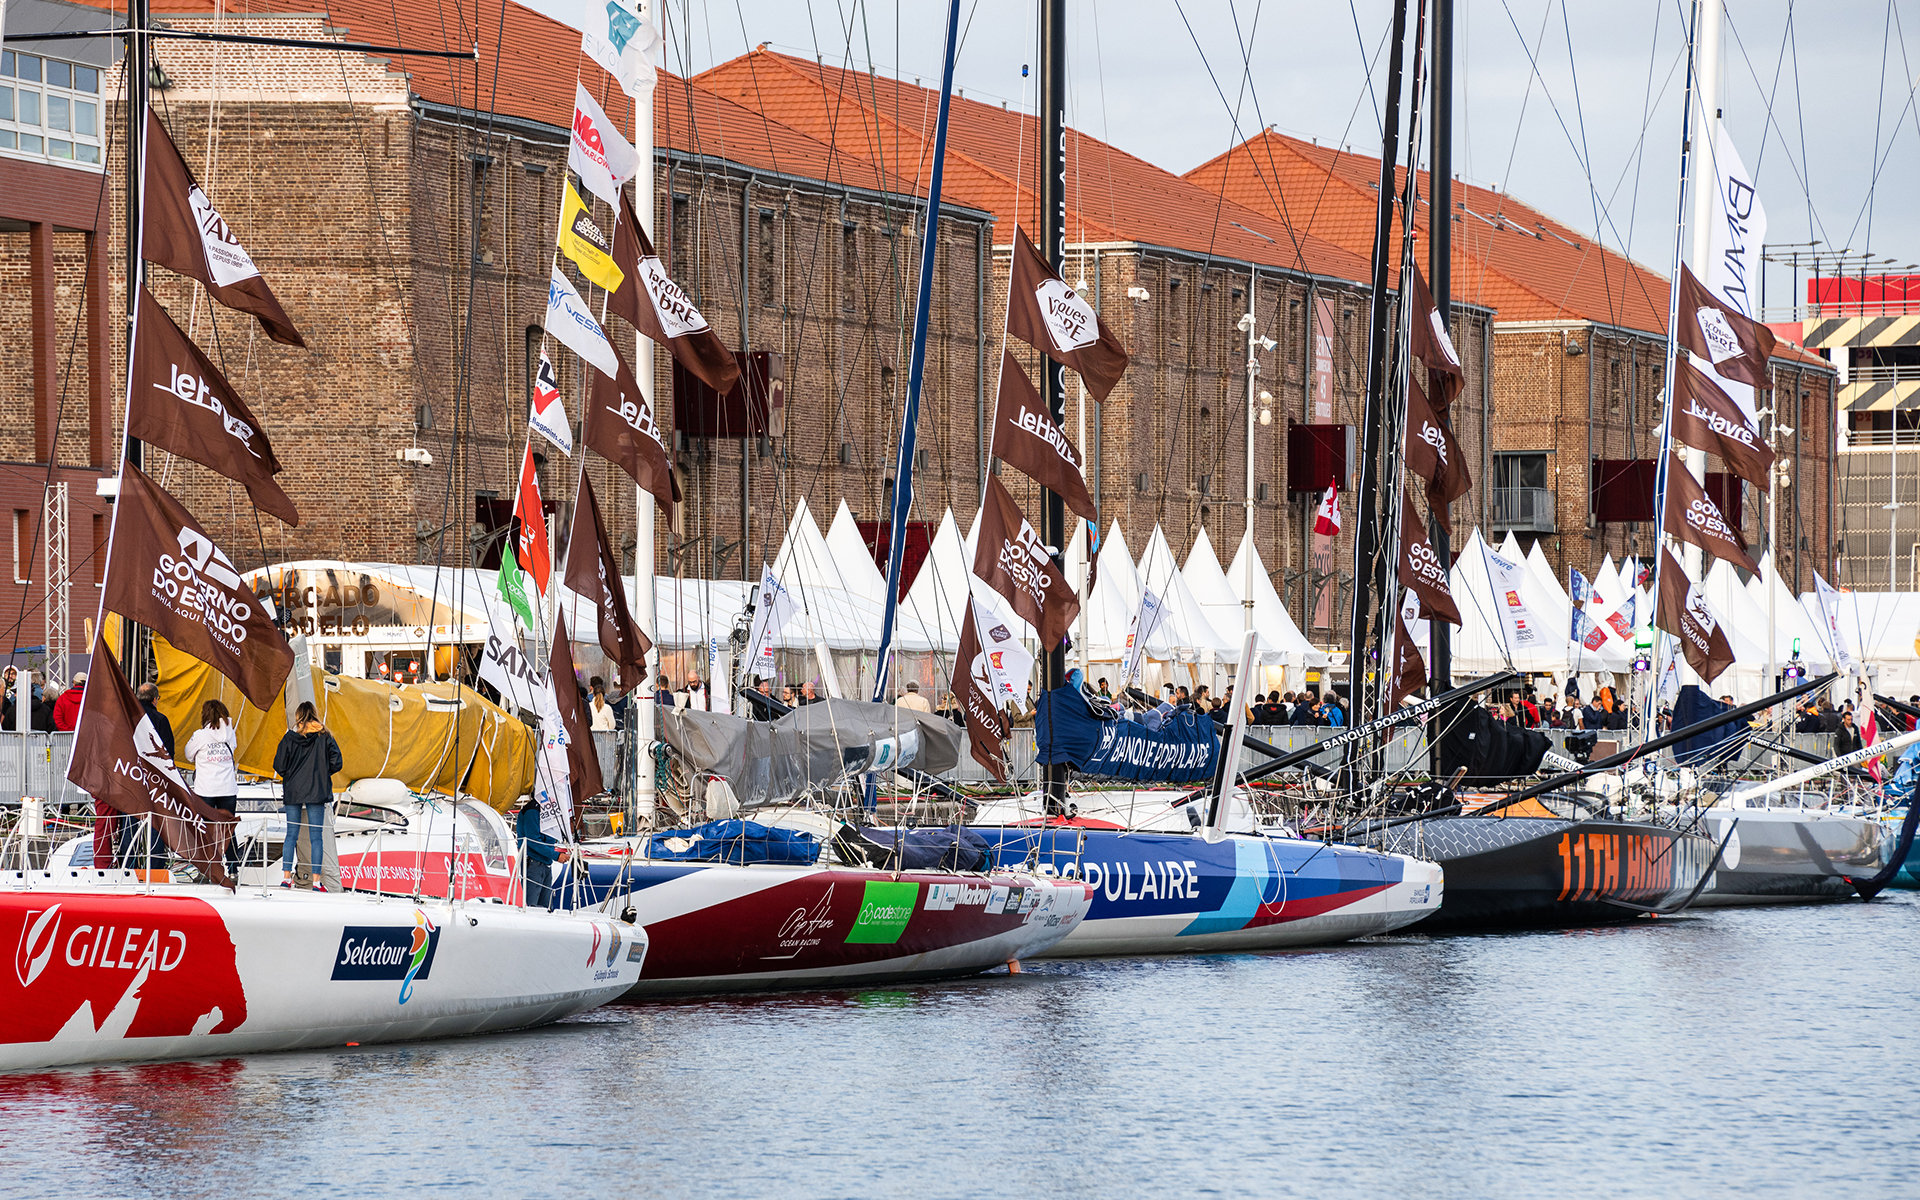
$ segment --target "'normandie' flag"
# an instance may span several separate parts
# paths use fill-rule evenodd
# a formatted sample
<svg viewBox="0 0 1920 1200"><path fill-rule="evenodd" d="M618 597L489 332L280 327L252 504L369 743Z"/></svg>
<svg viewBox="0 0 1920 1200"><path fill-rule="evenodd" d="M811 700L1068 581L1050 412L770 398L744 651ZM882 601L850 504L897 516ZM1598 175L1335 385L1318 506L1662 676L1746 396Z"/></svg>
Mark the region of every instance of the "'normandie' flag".
<svg viewBox="0 0 1920 1200"><path fill-rule="evenodd" d="M635 329L667 348L677 362L722 395L731 391L741 375L738 363L687 294L668 274L636 217L630 199L623 193L613 241L613 258L625 274L624 282L609 294L608 309L626 319Z"/></svg>
<svg viewBox="0 0 1920 1200"><path fill-rule="evenodd" d="M997 477L989 475L979 526L978 542L973 568L974 574L1007 599L1015 613L1038 631L1043 648L1051 650L1063 640L1080 610L1080 601L1052 559L1045 544L1021 512L1016 501Z"/></svg>
<svg viewBox="0 0 1920 1200"><path fill-rule="evenodd" d="M274 620L273 601L247 587L230 558L176 499L130 463L122 467L111 556L105 578L104 606L154 630L171 645L208 664L235 683L251 704L264 710L273 706L294 664L294 652Z"/></svg>
<svg viewBox="0 0 1920 1200"><path fill-rule="evenodd" d="M618 289L625 275L614 260L611 242L593 219L590 210L569 179L565 181L563 203L557 239L559 249L577 265L585 277L610 292Z"/></svg>
<svg viewBox="0 0 1920 1200"><path fill-rule="evenodd" d="M1397 707L1401 701L1426 687L1428 676L1427 665L1418 641L1421 623L1421 602L1416 592L1411 588L1404 590L1402 601L1398 608L1399 628L1394 632L1394 667L1389 700L1389 707Z"/></svg>
<svg viewBox="0 0 1920 1200"><path fill-rule="evenodd" d="M669 509L680 500L679 487L670 466L664 435L655 417L656 412L634 377L624 357L614 350L617 377L593 370L582 439L585 445L622 468L635 483Z"/></svg>
<svg viewBox="0 0 1920 1200"><path fill-rule="evenodd" d="M993 674L982 647L976 608L969 598L956 662L957 674L961 689L971 756L1003 784L1010 778L1003 741L1010 735L1010 723L1003 709L996 701Z"/></svg>
<svg viewBox="0 0 1920 1200"><path fill-rule="evenodd" d="M255 315L270 339L294 346L306 346L235 233L196 182L156 113L149 112L145 148L147 185L144 196L142 245L145 258L179 274L199 280L220 304Z"/></svg>
<svg viewBox="0 0 1920 1200"><path fill-rule="evenodd" d="M1129 355L1089 303L1055 273L1021 229L1015 227L1007 321L1007 332L1078 373L1097 400L1104 400L1120 378L1129 362Z"/></svg>
<svg viewBox="0 0 1920 1200"><path fill-rule="evenodd" d="M236 828L236 816L208 805L186 787L150 719L136 699L124 675L116 668L102 632L95 644L94 662L105 665L91 673L84 693L67 777L76 787L120 813L137 818L150 817L164 844L222 887L235 887L224 866L225 850Z"/></svg>
<svg viewBox="0 0 1920 1200"><path fill-rule="evenodd" d="M991 441L991 454L1010 464L1062 497L1067 507L1086 520L1097 523L1097 509L1084 479L1084 457L1049 415L1019 362L1005 349Z"/></svg>
<svg viewBox="0 0 1920 1200"><path fill-rule="evenodd" d="M256 507L294 526L300 522L297 508L273 477L283 470L256 417L217 368L178 327L149 291L140 289L127 434L199 463L243 485Z"/></svg>
<svg viewBox="0 0 1920 1200"><path fill-rule="evenodd" d="M568 548L564 581L569 588L595 605L599 645L619 669L622 690L635 687L645 681L645 657L653 645L633 619L627 603L618 560L608 534L587 472L581 472ZM642 571L642 579L651 577L649 572Z"/></svg>
<svg viewBox="0 0 1920 1200"><path fill-rule="evenodd" d="M1671 553L1663 547L1655 625L1678 638L1688 664L1710 685L1736 660L1729 639L1721 628L1702 588L1691 580Z"/></svg>

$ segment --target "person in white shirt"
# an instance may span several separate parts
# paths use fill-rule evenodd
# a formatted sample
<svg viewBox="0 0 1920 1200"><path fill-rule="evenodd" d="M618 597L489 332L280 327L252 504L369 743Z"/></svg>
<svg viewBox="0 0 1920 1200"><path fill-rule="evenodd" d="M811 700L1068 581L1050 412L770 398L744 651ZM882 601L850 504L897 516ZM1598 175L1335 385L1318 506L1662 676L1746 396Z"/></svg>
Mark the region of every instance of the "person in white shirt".
<svg viewBox="0 0 1920 1200"><path fill-rule="evenodd" d="M594 732L612 732L616 730L615 715L612 705L607 701L605 684L602 678L595 675L590 682L591 693L589 709L590 713L590 730Z"/></svg>
<svg viewBox="0 0 1920 1200"><path fill-rule="evenodd" d="M193 793L211 807L230 813L237 812L236 732L229 709L219 700L211 699L202 704L201 727L192 734L185 747L184 756L194 767ZM229 840L226 853L227 872L237 880L238 851L237 837Z"/></svg>
<svg viewBox="0 0 1920 1200"><path fill-rule="evenodd" d="M923 697L919 695L919 687L917 682L909 681L905 686L905 691L896 702L897 707L910 710L929 713L933 710L929 702Z"/></svg>

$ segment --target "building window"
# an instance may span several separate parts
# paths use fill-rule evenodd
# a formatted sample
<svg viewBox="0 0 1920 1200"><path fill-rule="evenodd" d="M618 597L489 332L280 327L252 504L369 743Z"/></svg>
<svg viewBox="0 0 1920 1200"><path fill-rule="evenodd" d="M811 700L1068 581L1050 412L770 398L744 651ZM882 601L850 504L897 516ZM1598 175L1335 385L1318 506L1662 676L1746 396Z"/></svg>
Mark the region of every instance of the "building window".
<svg viewBox="0 0 1920 1200"><path fill-rule="evenodd" d="M759 296L761 306L772 306L775 302L776 289L775 284L776 261L774 229L774 212L770 209L760 209L759 214Z"/></svg>
<svg viewBox="0 0 1920 1200"><path fill-rule="evenodd" d="M0 150L11 150L23 154L95 164L101 163L101 122L98 98L101 77L98 68L8 50L0 53Z"/></svg>
<svg viewBox="0 0 1920 1200"><path fill-rule="evenodd" d="M858 311L858 293L859 271L857 226L850 223L843 225L841 273L842 279L842 310L844 315L855 315Z"/></svg>
<svg viewBox="0 0 1920 1200"><path fill-rule="evenodd" d="M34 533L31 510L15 509L13 513L13 579L16 584L24 584L30 581L29 574L33 557Z"/></svg>
<svg viewBox="0 0 1920 1200"><path fill-rule="evenodd" d="M1541 532L1553 532L1556 527L1555 498L1548 485L1548 455L1540 452L1496 453L1492 461L1492 499L1491 522L1493 529Z"/></svg>
<svg viewBox="0 0 1920 1200"><path fill-rule="evenodd" d="M1548 468L1546 453L1528 452L1524 453L1496 453L1493 457L1494 486L1499 489L1528 488L1546 488Z"/></svg>

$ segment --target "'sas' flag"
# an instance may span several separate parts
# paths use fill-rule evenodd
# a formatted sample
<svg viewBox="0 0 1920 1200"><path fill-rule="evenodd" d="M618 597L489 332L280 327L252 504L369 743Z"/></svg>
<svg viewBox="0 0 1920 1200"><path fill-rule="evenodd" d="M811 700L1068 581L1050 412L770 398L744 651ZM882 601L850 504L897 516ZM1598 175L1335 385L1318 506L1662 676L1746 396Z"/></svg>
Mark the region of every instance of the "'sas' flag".
<svg viewBox="0 0 1920 1200"><path fill-rule="evenodd" d="M645 681L645 657L653 645L635 622L628 607L617 556L609 537L587 473L581 472L568 548L564 583L595 606L599 645L619 669L621 689L631 689ZM641 570L642 578L650 578L651 571Z"/></svg>
<svg viewBox="0 0 1920 1200"><path fill-rule="evenodd" d="M1097 510L1084 478L1084 457L1050 416L1019 362L1005 349L991 441L991 454L1016 468L1062 497L1066 507L1090 522L1097 522Z"/></svg>
<svg viewBox="0 0 1920 1200"><path fill-rule="evenodd" d="M283 469L253 413L217 368L179 328L151 294L143 287L139 297L127 434L199 463L243 485L255 506L293 526L300 522L297 508L273 477Z"/></svg>
<svg viewBox="0 0 1920 1200"><path fill-rule="evenodd" d="M147 186L144 193L142 248L146 259L201 282L213 298L229 307L255 315L270 339L303 348L305 343L230 226L197 183L157 115L149 111L145 147Z"/></svg>
<svg viewBox="0 0 1920 1200"><path fill-rule="evenodd" d="M95 642L93 661L103 665L90 674L84 693L67 777L76 787L120 813L148 819L169 848L222 887L235 887L224 865L225 850L236 828L236 816L208 805L187 788L152 723L117 667L102 633Z"/></svg>
<svg viewBox="0 0 1920 1200"><path fill-rule="evenodd" d="M294 653L275 621L271 598L255 594L244 582L231 559L174 497L129 463L123 465L104 598L105 609L125 615L150 628L175 647L204 662L234 682L250 703L263 710L273 708L294 662Z"/></svg>
<svg viewBox="0 0 1920 1200"><path fill-rule="evenodd" d="M1655 617L1655 625L1678 638L1688 663L1709 685L1734 663L1735 656L1703 589L1692 581L1670 551L1663 548Z"/></svg>
<svg viewBox="0 0 1920 1200"><path fill-rule="evenodd" d="M670 466L664 434L655 417L656 411L642 391L624 357L614 350L616 376L593 371L583 432L583 444L621 467L635 483L668 509L680 499L678 485Z"/></svg>
<svg viewBox="0 0 1920 1200"><path fill-rule="evenodd" d="M1021 229L1015 227L1006 331L1079 374L1097 400L1104 400L1117 383L1129 362L1128 354L1089 303L1055 273Z"/></svg>
<svg viewBox="0 0 1920 1200"><path fill-rule="evenodd" d="M626 278L609 296L608 307L644 335L667 347L674 360L722 395L730 392L740 377L739 363L692 301L691 297L671 278L641 226L630 201L623 192L614 238L613 256Z"/></svg>
<svg viewBox="0 0 1920 1200"><path fill-rule="evenodd" d="M974 574L1006 598L1016 614L1038 631L1043 648L1051 650L1065 637L1080 609L1080 601L1049 554L1048 549L999 478L989 475L979 526L978 542L973 567Z"/></svg>
<svg viewBox="0 0 1920 1200"><path fill-rule="evenodd" d="M552 563L552 554L532 448L530 442L525 448L513 515L517 523L515 551L520 566L532 576L538 593L543 597L547 593Z"/></svg>
<svg viewBox="0 0 1920 1200"><path fill-rule="evenodd" d="M556 710L565 730L569 782L576 811L589 799L604 791L605 787L579 688L569 639L563 622L557 622L549 663L549 674Z"/></svg>

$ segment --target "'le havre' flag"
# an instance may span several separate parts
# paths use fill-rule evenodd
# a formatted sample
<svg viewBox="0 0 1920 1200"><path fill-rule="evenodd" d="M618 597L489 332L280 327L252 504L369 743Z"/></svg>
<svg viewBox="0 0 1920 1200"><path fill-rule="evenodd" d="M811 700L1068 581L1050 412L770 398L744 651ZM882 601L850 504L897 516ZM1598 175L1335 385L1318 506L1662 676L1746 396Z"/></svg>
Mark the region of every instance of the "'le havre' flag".
<svg viewBox="0 0 1920 1200"><path fill-rule="evenodd" d="M1050 416L1020 363L1005 349L991 441L991 454L1016 468L1062 497L1067 507L1088 521L1097 523L1097 510L1084 478L1084 457Z"/></svg>
<svg viewBox="0 0 1920 1200"><path fill-rule="evenodd" d="M624 357L614 350L616 374L593 372L583 431L583 444L621 467L638 486L653 495L661 505L670 508L682 498L670 465L664 435L655 417L655 410L638 384Z"/></svg>

